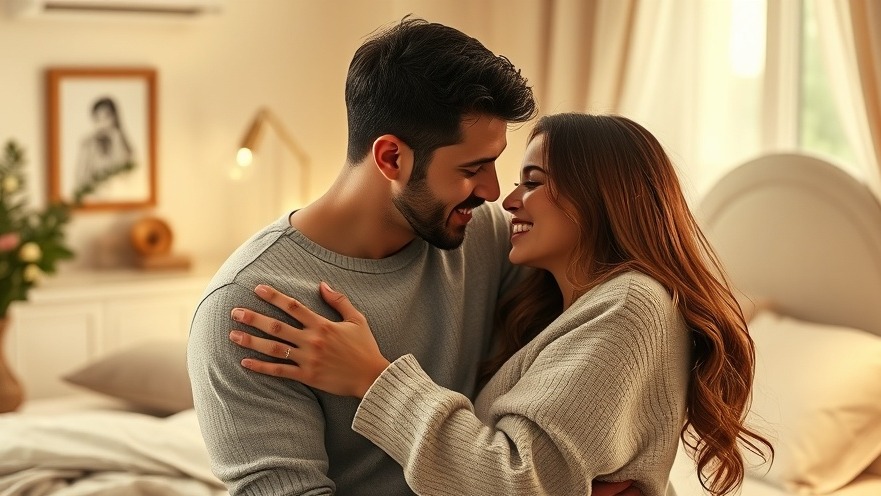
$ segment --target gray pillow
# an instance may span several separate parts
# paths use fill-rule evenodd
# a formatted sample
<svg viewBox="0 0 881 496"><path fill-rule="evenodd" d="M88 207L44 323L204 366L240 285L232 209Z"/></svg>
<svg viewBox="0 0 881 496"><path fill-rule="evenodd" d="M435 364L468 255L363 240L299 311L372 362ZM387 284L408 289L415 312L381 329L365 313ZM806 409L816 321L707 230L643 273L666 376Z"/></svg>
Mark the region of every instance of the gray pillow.
<svg viewBox="0 0 881 496"><path fill-rule="evenodd" d="M164 415L173 414L193 407L192 393L186 366L186 340L167 340L165 341L150 341L109 354L63 376L63 381L100 393L124 400L136 406L157 414Z"/></svg>

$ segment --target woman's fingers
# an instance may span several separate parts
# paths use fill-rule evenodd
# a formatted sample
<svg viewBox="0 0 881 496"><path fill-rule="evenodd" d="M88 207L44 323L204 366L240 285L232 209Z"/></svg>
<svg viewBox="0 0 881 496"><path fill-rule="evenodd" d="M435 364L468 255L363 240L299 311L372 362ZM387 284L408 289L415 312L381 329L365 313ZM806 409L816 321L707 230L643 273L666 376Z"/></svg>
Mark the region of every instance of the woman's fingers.
<svg viewBox="0 0 881 496"><path fill-rule="evenodd" d="M311 326L320 323L324 318L303 305L297 300L267 285L261 284L255 287L255 293L262 299L275 306L300 322L305 326Z"/></svg>
<svg viewBox="0 0 881 496"><path fill-rule="evenodd" d="M240 363L244 368L266 375L299 381L311 386L316 378L312 376L297 363L302 355L308 359L309 354L295 346L269 339L260 338L239 330L234 330L230 332L229 338L241 347L256 351L264 355L282 359L282 362L271 362L254 358L243 358Z"/></svg>
<svg viewBox="0 0 881 496"><path fill-rule="evenodd" d="M296 362L301 355L301 350L294 345L269 339L260 338L239 330L232 330L229 336L230 340L242 347L258 352L264 355L281 359L286 361L280 362L270 362L253 358L245 358L240 362L243 367L262 374L301 381L303 372Z"/></svg>
<svg viewBox="0 0 881 496"><path fill-rule="evenodd" d="M344 321L359 323L366 321L363 316L352 304L346 295L332 289L325 281L320 284L320 293L323 299L333 308L338 312Z"/></svg>
<svg viewBox="0 0 881 496"><path fill-rule="evenodd" d="M266 362L250 358L246 358L241 361L241 365L245 368L263 374L281 378L296 380L300 380L300 369L296 364L288 363L282 363Z"/></svg>
<svg viewBox="0 0 881 496"><path fill-rule="evenodd" d="M273 362L247 357L240 362L243 367L262 374L296 380L306 385L335 394L361 397L389 364L379 349L366 318L356 309L345 295L331 289L325 282L319 288L322 298L344 318L340 322L331 321L305 307L296 300L266 285L258 285L254 291L263 299L284 311L304 326L300 329L250 310L239 308L233 310L232 319L268 333L269 337L257 337L244 330L235 330L230 333L230 339L243 347L282 361Z"/></svg>
<svg viewBox="0 0 881 496"><path fill-rule="evenodd" d="M258 337L239 330L232 330L229 335L230 340L242 347L258 352L264 355L293 362L296 362L299 352L299 348L295 345L291 343Z"/></svg>
<svg viewBox="0 0 881 496"><path fill-rule="evenodd" d="M300 330L283 322L250 310L241 308L234 308L231 313L231 316L234 321L256 328L270 335L295 345L299 345Z"/></svg>

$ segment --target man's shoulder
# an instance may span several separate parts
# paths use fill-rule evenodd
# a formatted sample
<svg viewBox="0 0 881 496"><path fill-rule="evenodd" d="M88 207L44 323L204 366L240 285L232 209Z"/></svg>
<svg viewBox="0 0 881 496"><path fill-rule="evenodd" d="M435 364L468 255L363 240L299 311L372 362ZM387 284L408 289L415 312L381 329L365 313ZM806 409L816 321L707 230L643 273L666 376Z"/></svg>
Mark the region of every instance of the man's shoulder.
<svg viewBox="0 0 881 496"><path fill-rule="evenodd" d="M274 257L270 256L280 247L278 241L285 235L286 230L283 226L276 222L259 231L237 248L223 263L217 271L208 286L206 295L219 288L233 283L253 270L258 261L265 261L270 262Z"/></svg>

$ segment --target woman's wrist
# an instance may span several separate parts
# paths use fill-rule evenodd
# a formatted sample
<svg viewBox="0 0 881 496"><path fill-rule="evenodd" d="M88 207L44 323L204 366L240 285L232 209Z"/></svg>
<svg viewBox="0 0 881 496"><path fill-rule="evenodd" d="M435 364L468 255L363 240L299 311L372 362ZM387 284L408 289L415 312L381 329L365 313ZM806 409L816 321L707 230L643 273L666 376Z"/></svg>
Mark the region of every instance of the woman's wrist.
<svg viewBox="0 0 881 496"><path fill-rule="evenodd" d="M360 399L363 399L367 392L380 376L388 367L390 363L387 359L381 357L371 364L371 366L367 369L371 372L365 374L365 380L357 390L355 396Z"/></svg>

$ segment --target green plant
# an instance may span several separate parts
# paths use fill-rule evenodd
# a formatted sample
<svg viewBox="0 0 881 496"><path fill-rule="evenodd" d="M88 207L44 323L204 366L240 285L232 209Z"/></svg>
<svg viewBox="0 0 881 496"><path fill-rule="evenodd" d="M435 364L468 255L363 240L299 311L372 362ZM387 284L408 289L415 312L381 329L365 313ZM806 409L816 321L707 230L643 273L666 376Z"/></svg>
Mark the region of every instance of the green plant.
<svg viewBox="0 0 881 496"><path fill-rule="evenodd" d="M0 318L5 318L12 301L26 300L30 289L35 286L44 275L56 273L58 261L75 257L73 251L65 244L64 233L65 226L70 222L72 209L81 204L84 198L103 182L118 174L132 170L135 164L131 162L123 163L96 174L74 192L72 202L49 202L44 209L31 209L28 204L24 169L25 159L23 150L12 140L5 145L0 163Z"/></svg>

